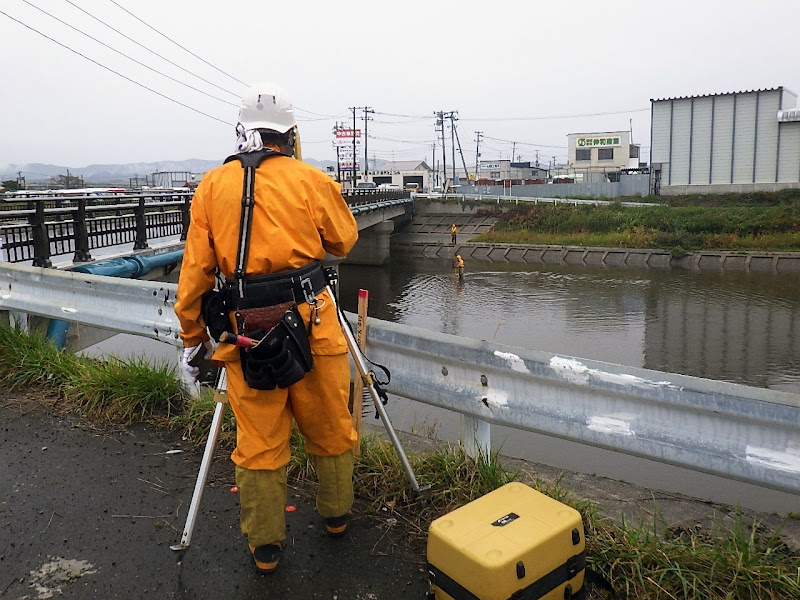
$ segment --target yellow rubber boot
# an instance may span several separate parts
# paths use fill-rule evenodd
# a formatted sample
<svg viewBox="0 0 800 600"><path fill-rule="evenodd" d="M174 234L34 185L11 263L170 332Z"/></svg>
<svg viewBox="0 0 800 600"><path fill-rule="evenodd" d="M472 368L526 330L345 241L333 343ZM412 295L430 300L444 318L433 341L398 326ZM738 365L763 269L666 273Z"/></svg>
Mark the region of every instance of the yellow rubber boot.
<svg viewBox="0 0 800 600"><path fill-rule="evenodd" d="M326 529L327 533L333 536L339 536L344 534L347 527L347 517L354 503L353 481L354 457L352 451L348 451L338 456L330 457L310 456L318 477L319 483L316 505L318 513L325 518Z"/></svg>
<svg viewBox="0 0 800 600"><path fill-rule="evenodd" d="M239 489L240 509L240 526L242 534L247 538L251 551L265 545L281 545L285 539L285 509L287 498L287 475L285 466L277 470L251 470L236 466L236 482Z"/></svg>

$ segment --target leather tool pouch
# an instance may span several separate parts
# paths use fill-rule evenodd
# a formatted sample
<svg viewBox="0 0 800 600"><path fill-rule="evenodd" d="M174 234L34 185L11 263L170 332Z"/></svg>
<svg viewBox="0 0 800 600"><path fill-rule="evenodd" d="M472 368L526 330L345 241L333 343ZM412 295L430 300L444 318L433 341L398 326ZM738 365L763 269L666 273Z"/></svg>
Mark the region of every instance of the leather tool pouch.
<svg viewBox="0 0 800 600"><path fill-rule="evenodd" d="M237 324L241 333L259 341L258 345L249 349L240 349L241 360L245 381L249 387L259 390L271 390L277 387L284 389L300 381L313 366L313 360L307 332L295 303L289 302L271 306L243 309L237 312Z"/></svg>
<svg viewBox="0 0 800 600"><path fill-rule="evenodd" d="M228 312L229 308L226 298L226 293L218 290L212 290L204 295L202 298L201 310L202 316L210 335L215 341L219 341L222 333L229 330L231 326Z"/></svg>

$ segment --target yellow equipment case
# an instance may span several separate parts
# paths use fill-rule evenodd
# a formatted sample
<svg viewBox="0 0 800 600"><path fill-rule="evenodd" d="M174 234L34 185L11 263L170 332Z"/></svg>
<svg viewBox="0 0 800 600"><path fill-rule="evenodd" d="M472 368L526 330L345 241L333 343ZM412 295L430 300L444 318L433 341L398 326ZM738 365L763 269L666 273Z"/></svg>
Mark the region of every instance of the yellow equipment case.
<svg viewBox="0 0 800 600"><path fill-rule="evenodd" d="M567 600L578 597L583 588L585 569L585 543L582 519L577 511L521 483L512 482L434 521L430 526L427 547L427 559L433 595L436 600Z"/></svg>

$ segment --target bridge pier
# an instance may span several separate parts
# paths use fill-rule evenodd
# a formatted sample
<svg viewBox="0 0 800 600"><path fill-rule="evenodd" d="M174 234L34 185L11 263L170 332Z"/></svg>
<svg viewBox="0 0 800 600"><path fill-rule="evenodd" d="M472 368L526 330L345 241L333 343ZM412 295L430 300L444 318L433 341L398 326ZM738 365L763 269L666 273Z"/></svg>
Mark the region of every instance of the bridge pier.
<svg viewBox="0 0 800 600"><path fill-rule="evenodd" d="M390 257L390 237L395 228L392 220L386 220L359 231L359 240L347 256L344 262L350 264L377 266L381 266L387 263Z"/></svg>

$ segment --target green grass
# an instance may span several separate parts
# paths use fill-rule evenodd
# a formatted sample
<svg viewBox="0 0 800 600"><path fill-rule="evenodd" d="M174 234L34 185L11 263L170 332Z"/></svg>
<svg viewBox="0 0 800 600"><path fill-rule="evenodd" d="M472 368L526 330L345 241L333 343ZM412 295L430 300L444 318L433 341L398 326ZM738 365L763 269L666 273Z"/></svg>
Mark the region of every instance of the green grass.
<svg viewBox="0 0 800 600"><path fill-rule="evenodd" d="M587 533L587 553L590 564L630 598L685 600L795 600L800 597L800 553L786 546L778 535L736 513L711 530L671 528L658 516L650 523L614 523L602 515L598 504L575 498L557 482L551 485L525 473L507 470L497 453L473 459L458 445L443 445L407 454L419 483L432 485L423 502L410 487L393 446L380 437L364 435L354 475L355 493L374 512L390 510L403 522L412 539L422 540L434 519L513 480L521 480L548 495L577 509L582 515ZM3 325L0 329L0 384L11 388L46 388L58 392L60 408L117 423L144 421L181 430L186 438L200 445L208 434L215 405L211 391L190 400L178 382L173 367L149 364L144 358L102 360L80 357L57 349L40 334L27 334ZM295 430L292 440L293 454L288 470L294 479L305 480L315 477L301 437ZM219 443L230 448L235 442L235 425L228 409Z"/></svg>
<svg viewBox="0 0 800 600"><path fill-rule="evenodd" d="M0 382L11 388L43 386L58 392L62 407L71 408L87 416L118 423L126 423L153 418L168 419L183 409L188 396L179 381L174 367L163 364L153 363L144 357L97 359L79 356L58 349L40 332L25 333L18 329L2 325L0 329Z"/></svg>
<svg viewBox="0 0 800 600"><path fill-rule="evenodd" d="M751 205L630 207L617 203L602 206L580 205L533 205L519 206L510 210L482 209L480 213L498 218L492 230L473 239L480 242L673 249L679 247L686 250L800 251L800 200L760 206Z"/></svg>

